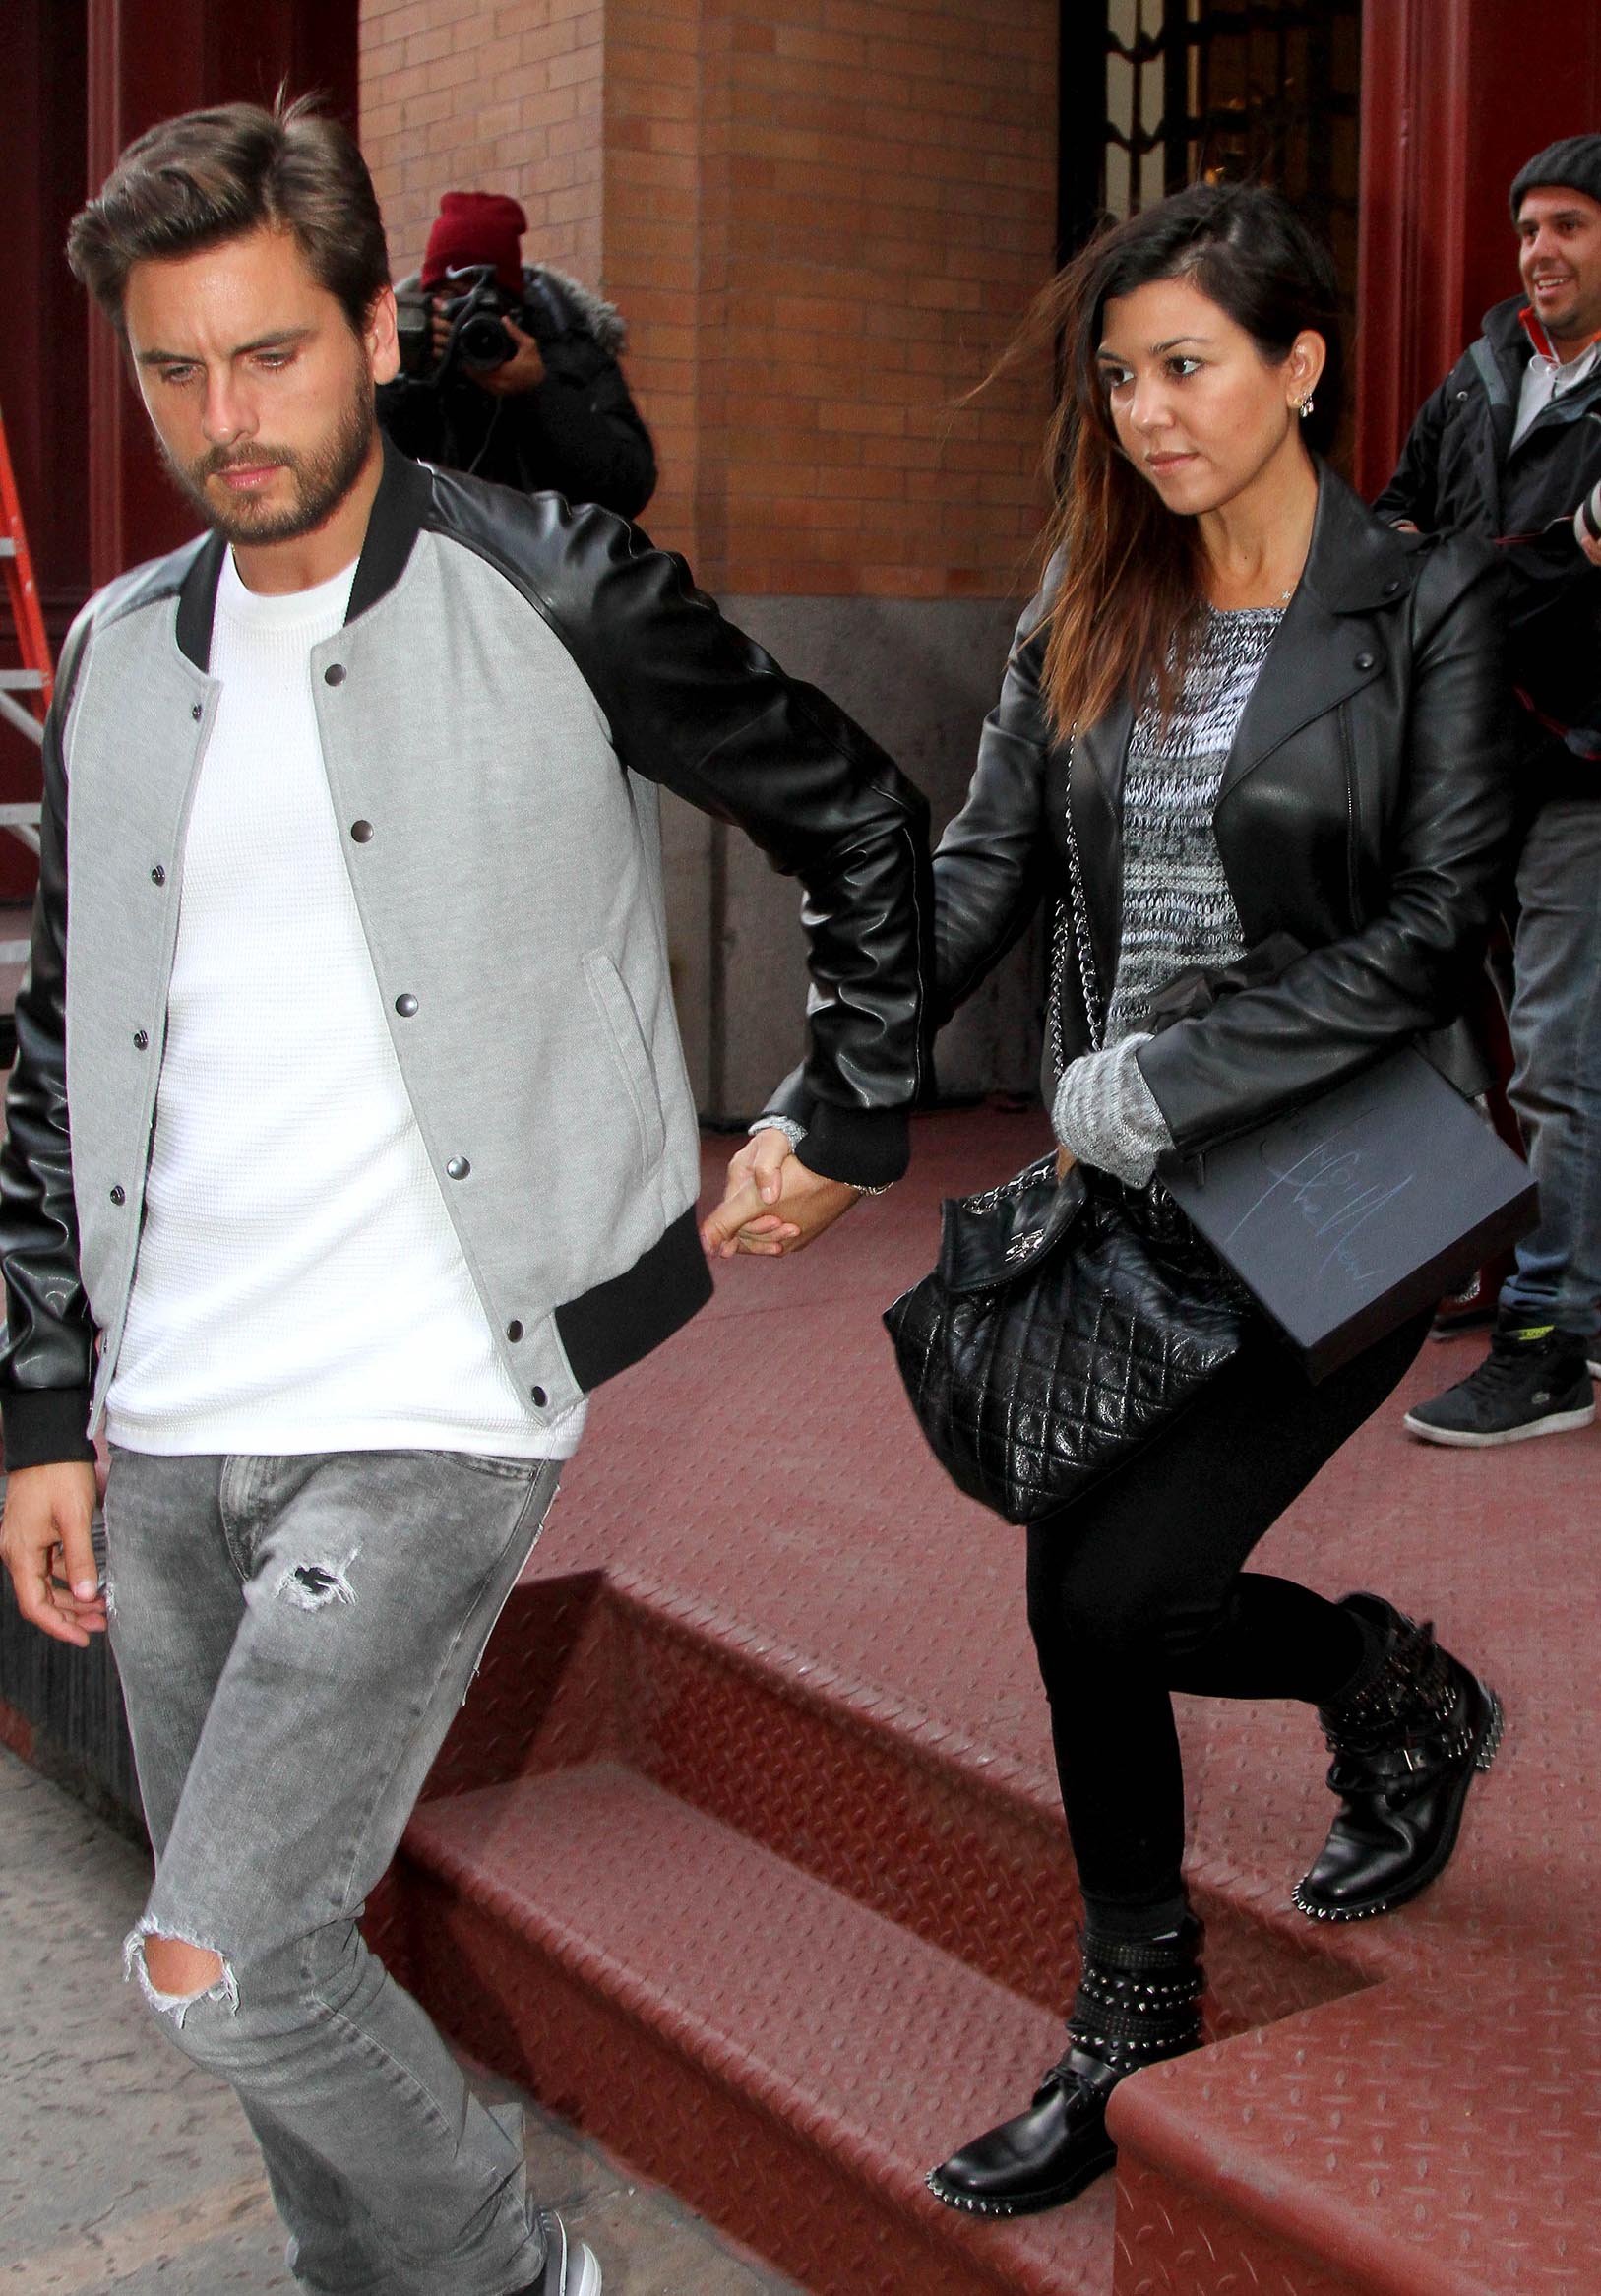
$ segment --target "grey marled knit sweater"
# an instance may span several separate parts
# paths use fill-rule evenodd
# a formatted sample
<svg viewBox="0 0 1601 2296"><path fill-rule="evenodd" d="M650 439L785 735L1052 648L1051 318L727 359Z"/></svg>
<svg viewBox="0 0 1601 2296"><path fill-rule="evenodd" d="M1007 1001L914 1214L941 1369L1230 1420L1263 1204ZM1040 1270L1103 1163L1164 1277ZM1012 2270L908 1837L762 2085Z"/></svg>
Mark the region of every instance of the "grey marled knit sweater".
<svg viewBox="0 0 1601 2296"><path fill-rule="evenodd" d="M1136 716L1125 773L1121 832L1124 868L1121 944L1102 1049L1072 1062L1059 1083L1053 1113L1056 1134L1080 1161L1109 1171L1132 1185L1143 1185L1173 1139L1138 1066L1138 1049L1150 1038L1142 1026L1152 996L1177 972L1190 966L1224 964L1243 952L1241 928L1212 833L1211 819L1224 770L1243 712L1282 616L1281 607L1223 612L1207 608L1197 649L1172 717L1163 723L1152 693Z"/></svg>

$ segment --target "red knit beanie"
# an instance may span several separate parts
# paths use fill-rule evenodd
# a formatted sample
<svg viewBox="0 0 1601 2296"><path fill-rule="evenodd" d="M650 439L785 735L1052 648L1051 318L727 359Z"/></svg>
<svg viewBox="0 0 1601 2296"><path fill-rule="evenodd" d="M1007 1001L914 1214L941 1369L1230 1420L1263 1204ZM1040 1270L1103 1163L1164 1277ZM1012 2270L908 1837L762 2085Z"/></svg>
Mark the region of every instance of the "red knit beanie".
<svg viewBox="0 0 1601 2296"><path fill-rule="evenodd" d="M520 240L527 225L521 205L507 195L450 191L443 196L439 215L431 227L420 276L420 285L426 293L446 282L447 269L493 263L498 283L512 294L521 294L523 284Z"/></svg>

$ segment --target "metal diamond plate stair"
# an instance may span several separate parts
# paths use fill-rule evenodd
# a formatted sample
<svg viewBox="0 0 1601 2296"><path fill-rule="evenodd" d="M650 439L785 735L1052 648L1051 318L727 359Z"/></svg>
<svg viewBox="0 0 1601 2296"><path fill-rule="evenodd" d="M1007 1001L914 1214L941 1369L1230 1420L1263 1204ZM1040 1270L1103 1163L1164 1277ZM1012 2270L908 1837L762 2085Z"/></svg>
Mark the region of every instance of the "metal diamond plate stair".
<svg viewBox="0 0 1601 2296"><path fill-rule="evenodd" d="M927 2296L1101 2295L1110 2281L1111 2189L1080 2209L1013 2226L976 2226L931 2200L922 2173L965 2130L1007 2109L1000 2064L1047 2065L1060 2048L1052 2017L625 1769L601 1764L427 1804L406 1837L412 1964L426 1991L456 1989L464 1968L475 1978L455 2019L461 2037L825 2296L923 2290Z"/></svg>
<svg viewBox="0 0 1601 2296"><path fill-rule="evenodd" d="M1521 1448L1516 1458L1430 1453L1400 1435L1399 1408L1467 1368L1469 1348L1428 1349L1406 1392L1327 1470L1263 1548L1262 1561L1332 1592L1375 1582L1440 1626L1507 1694L1511 1726L1496 1770L1475 1788L1457 1861L1419 1904L1379 1923L1309 1926L1287 1900L1326 1823L1324 1749L1304 1708L1179 1702L1194 1826L1186 1867L1207 1929L1209 2049L1123 2085L1113 2111L1124 2157L1112 2184L1028 2226L975 2224L937 2207L917 2183L928 2160L1020 2099L1057 2047L1078 1913L1022 1611L1019 1543L950 1492L918 1449L877 1325L877 1309L932 1260L938 1198L1021 1166L1037 1145L1029 1122L983 1113L922 1124L914 1178L792 1266L734 1263L693 1330L596 1399L589 1437L372 1917L381 1944L449 2026L824 2296L1601 2296L1601 1982L1586 1921L1601 1827L1601 1752L1589 1703L1598 1443L1589 1435Z"/></svg>

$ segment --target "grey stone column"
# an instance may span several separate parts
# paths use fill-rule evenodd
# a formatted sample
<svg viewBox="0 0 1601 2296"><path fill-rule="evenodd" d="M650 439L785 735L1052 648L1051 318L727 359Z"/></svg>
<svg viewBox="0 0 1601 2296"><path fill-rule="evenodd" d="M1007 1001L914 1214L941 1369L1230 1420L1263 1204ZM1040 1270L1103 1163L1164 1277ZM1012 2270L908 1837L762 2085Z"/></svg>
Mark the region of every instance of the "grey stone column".
<svg viewBox="0 0 1601 2296"><path fill-rule="evenodd" d="M1017 608L1010 602L734 595L719 601L728 617L769 651L786 671L822 688L870 732L930 798L935 836L959 807L971 775L981 723L997 695ZM796 886L775 874L746 838L668 796L662 810L671 964L691 1077L703 1117L717 1123L743 1123L760 1111L767 1093L803 1053L806 954ZM1036 1087L1042 973L1041 929L1037 925L941 1035L937 1063L942 1097L969 1098L994 1089L1029 1092Z"/></svg>

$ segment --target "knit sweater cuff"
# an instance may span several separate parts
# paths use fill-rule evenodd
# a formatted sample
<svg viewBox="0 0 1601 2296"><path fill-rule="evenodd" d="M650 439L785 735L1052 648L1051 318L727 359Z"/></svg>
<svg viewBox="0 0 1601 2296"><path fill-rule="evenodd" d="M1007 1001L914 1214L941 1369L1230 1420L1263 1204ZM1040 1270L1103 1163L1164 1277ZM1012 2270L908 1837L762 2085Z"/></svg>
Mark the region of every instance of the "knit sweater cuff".
<svg viewBox="0 0 1601 2296"><path fill-rule="evenodd" d="M765 1130L770 1129L782 1133L788 1140L792 1148L798 1149L807 1136L807 1127L793 1118L770 1112L760 1117L747 1128L749 1136L753 1137Z"/></svg>
<svg viewBox="0 0 1601 2296"><path fill-rule="evenodd" d="M1175 1147L1168 1125L1138 1065L1138 1050L1150 1039L1148 1033L1135 1033L1112 1046L1074 1060L1063 1074L1054 1101L1053 1124L1058 1138L1079 1162L1108 1172L1129 1186L1143 1186L1152 1178L1158 1157Z"/></svg>

